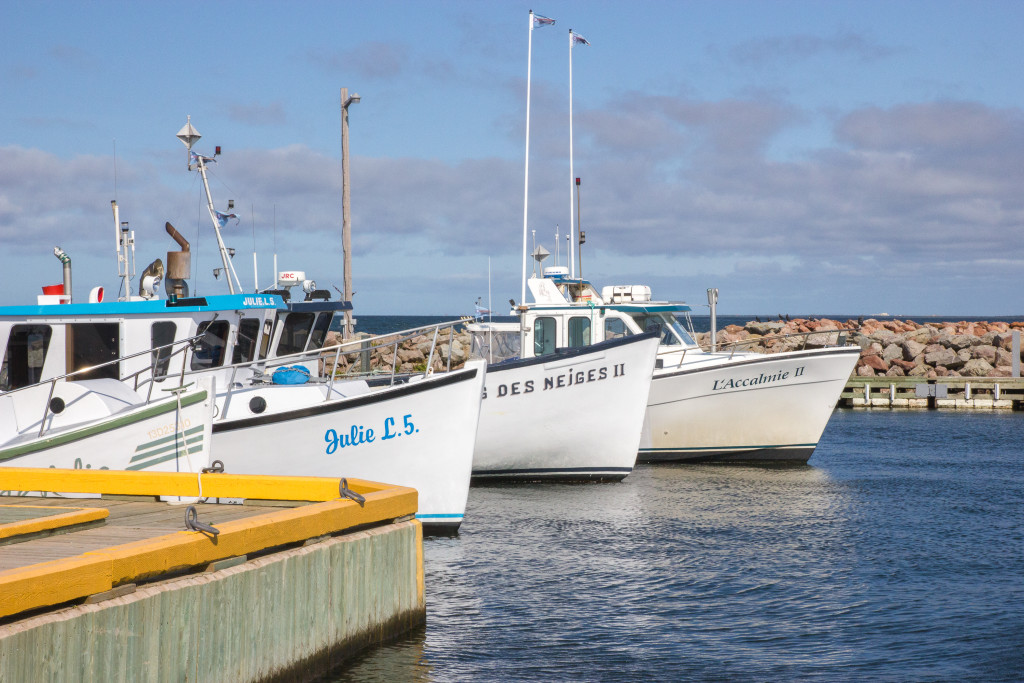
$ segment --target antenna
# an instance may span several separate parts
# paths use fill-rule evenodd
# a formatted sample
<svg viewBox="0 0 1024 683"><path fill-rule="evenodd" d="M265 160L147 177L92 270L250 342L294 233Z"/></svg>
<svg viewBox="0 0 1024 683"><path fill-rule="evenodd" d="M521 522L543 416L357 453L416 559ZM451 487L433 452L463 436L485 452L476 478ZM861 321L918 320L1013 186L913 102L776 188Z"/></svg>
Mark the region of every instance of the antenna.
<svg viewBox="0 0 1024 683"><path fill-rule="evenodd" d="M214 229L230 294L236 294L236 282L239 292L243 289L229 257L234 254L228 250L223 241L220 229L229 217L237 217L232 214L220 214L214 208L206 170L206 163L217 160L213 157L206 157L192 152L192 147L202 137L192 125L188 116L187 122L177 134L178 139L186 146L188 154L188 171L196 170L200 172L207 200L207 206ZM215 149L215 157L220 154L221 149L219 145ZM229 211L233 206L233 199L229 203Z"/></svg>
<svg viewBox="0 0 1024 683"><path fill-rule="evenodd" d="M254 205L251 203L251 216L253 240L254 285L254 292L259 292L258 279L257 254L256 245L254 210Z"/></svg>
<svg viewBox="0 0 1024 683"><path fill-rule="evenodd" d="M577 217L577 231L579 236L578 240L579 264L580 280L582 281L583 277L582 270L582 246L585 242L585 233L581 230L580 215L580 179L578 176L575 180L577 204L576 219Z"/></svg>

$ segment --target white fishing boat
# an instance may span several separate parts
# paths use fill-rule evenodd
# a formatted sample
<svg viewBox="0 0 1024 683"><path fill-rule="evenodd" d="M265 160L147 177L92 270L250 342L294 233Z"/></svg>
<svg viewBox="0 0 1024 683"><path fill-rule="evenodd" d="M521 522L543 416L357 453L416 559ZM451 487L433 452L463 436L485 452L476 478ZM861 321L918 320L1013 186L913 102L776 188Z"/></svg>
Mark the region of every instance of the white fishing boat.
<svg viewBox="0 0 1024 683"><path fill-rule="evenodd" d="M0 393L0 466L196 472L209 465L215 396L212 377L160 392L158 396L144 396L114 378L90 379L80 377L84 371ZM13 364L5 363L4 370L11 369Z"/></svg>
<svg viewBox="0 0 1024 683"><path fill-rule="evenodd" d="M630 474L635 464L643 416L643 402L649 390L657 342L653 335L604 342L593 337L589 315L574 315L555 339L544 339L527 354L521 336L529 333L527 324L474 323L467 326L473 337L473 355L489 361L472 472L474 480L619 480ZM525 262L529 188L529 69L528 65L523 258ZM536 27L555 23L530 11L528 64L532 61L532 31ZM494 331L503 340L496 345ZM523 279L525 289L526 272L524 264ZM478 313L484 309L477 301Z"/></svg>
<svg viewBox="0 0 1024 683"><path fill-rule="evenodd" d="M518 343L500 350L494 336L504 337L509 324L477 323L466 326L473 336L473 355L498 361L488 366L473 465L473 480L502 479L551 480L621 480L634 468L658 340L653 334L589 344L589 317L577 316L571 324L574 336L530 358L519 358ZM512 325L512 336L518 342L519 325Z"/></svg>
<svg viewBox="0 0 1024 683"><path fill-rule="evenodd" d="M675 316L691 311L688 305L652 300L648 286L612 286L599 292L586 280L568 277L565 266L546 268L542 277L531 277L527 284L535 302L515 307L521 321L503 330L508 342L521 349L522 358L530 358L540 349L563 343L573 317L584 315L589 321L593 340L611 340L638 335L653 329L659 333L660 341L646 408L638 459L642 462L674 461L806 463L813 452L859 355L859 347L847 345L843 331L804 335L802 347L788 352L768 354L730 350L702 350Z"/></svg>
<svg viewBox="0 0 1024 683"><path fill-rule="evenodd" d="M179 135L189 149L190 169L200 172L222 260L228 295L189 296L189 244L169 223L165 228L182 249L167 253L167 299L159 293L165 270L154 262L139 279L139 295L132 295L134 233L120 224L117 204L113 203L122 288L128 295L117 301L104 301L101 287L93 290L88 303L71 300L70 259L61 251L65 282L58 292L48 291L32 306L0 306L0 343L5 347L5 390L52 379L71 371L102 364L93 377L118 381L141 393L155 393L164 387L207 378L216 381L216 412L212 428L213 455L229 472L261 474L301 474L372 479L419 489L419 520L436 531L457 530L465 513L485 369L484 363L471 363L456 372L433 372L432 365L413 378L392 372L365 376L339 375L342 356L381 343L373 338L331 347L325 345L336 316L352 309L349 301L333 301L300 271L279 272L273 289L243 294L219 231L225 214L214 210L204 167L211 159L191 152L198 135L189 122ZM195 342L172 353L164 346L195 337Z"/></svg>

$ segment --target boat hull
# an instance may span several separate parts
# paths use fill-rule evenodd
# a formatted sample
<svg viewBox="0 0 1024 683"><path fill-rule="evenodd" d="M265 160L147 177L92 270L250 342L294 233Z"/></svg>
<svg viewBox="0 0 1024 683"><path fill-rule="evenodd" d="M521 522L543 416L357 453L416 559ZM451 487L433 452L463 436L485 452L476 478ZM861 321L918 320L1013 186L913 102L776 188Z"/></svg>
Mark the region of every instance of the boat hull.
<svg viewBox="0 0 1024 683"><path fill-rule="evenodd" d="M327 385L272 385L248 387L231 393L230 403L220 396L221 415L215 423L213 437L214 457L224 463L225 471L235 473L318 476L366 479L416 488L419 493L417 519L434 532L456 531L464 519L485 368L482 361L466 369L348 397L326 397ZM261 398L266 403L262 413L253 413L252 405Z"/></svg>
<svg viewBox="0 0 1024 683"><path fill-rule="evenodd" d="M676 368L656 368L651 387L638 459L642 462L708 462L805 464L813 453L859 356L859 348L844 347L775 354L747 354L726 362L717 362L710 353L707 361L683 363Z"/></svg>
<svg viewBox="0 0 1024 683"><path fill-rule="evenodd" d="M0 396L0 421L6 429L30 415L37 420L21 429L21 434L0 444L0 466L162 472L197 472L209 465L215 399L211 379L181 392L181 396L116 408L130 391L108 392L102 387L89 387L97 382L61 383L54 389L53 396L67 401L66 408L57 415L49 415L42 435L38 434L43 405L51 394L48 384L13 394ZM0 491L0 495L35 495L65 497L91 497L95 494L34 491Z"/></svg>
<svg viewBox="0 0 1024 683"><path fill-rule="evenodd" d="M620 480L633 471L658 340L651 335L568 350L561 354L492 365L488 369L473 465L473 480Z"/></svg>

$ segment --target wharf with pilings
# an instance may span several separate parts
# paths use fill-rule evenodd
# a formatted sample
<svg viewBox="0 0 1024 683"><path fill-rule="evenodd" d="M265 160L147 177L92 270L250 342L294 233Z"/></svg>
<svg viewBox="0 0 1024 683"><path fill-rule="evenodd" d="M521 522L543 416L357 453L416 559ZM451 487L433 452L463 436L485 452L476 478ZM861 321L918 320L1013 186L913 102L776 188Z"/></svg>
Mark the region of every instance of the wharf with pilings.
<svg viewBox="0 0 1024 683"><path fill-rule="evenodd" d="M950 377L927 379L912 377L851 377L841 395L837 406L847 408L988 411L1024 411L1024 379L1017 377L990 377L986 378Z"/></svg>
<svg viewBox="0 0 1024 683"><path fill-rule="evenodd" d="M421 525L415 518L418 494L413 489L357 480L246 475L0 468L0 537L0 681L53 681L308 680L334 669L359 650L392 639L426 622ZM10 492L75 491L65 497L12 496ZM159 496L186 497L179 505L160 501Z"/></svg>

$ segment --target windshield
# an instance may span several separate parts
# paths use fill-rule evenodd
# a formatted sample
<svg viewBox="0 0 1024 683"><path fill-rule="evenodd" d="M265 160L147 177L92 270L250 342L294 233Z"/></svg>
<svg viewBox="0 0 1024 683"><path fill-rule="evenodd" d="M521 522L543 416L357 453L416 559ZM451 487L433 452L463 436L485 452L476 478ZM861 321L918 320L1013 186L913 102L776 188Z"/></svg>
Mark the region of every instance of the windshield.
<svg viewBox="0 0 1024 683"><path fill-rule="evenodd" d="M653 329L660 333L661 338L660 344L670 346L697 346L694 341L677 319L668 314L662 313L639 313L631 315L633 319L643 332Z"/></svg>
<svg viewBox="0 0 1024 683"><path fill-rule="evenodd" d="M520 357L520 333L516 331L474 330L471 334L472 345L471 350L471 357L484 359L491 363L497 363L505 360L516 359Z"/></svg>

